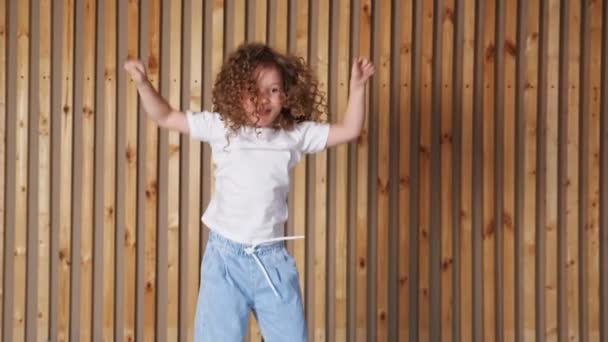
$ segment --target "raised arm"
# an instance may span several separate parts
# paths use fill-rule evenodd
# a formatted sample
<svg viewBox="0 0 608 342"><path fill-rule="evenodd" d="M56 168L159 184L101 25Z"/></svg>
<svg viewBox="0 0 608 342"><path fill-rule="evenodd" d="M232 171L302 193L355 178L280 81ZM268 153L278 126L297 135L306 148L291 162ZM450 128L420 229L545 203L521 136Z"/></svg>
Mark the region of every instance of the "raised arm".
<svg viewBox="0 0 608 342"><path fill-rule="evenodd" d="M189 135L189 128L186 116L184 112L172 108L169 104L157 91L148 80L145 65L139 60L129 60L124 64L124 68L128 73L136 84L143 108L150 118L160 127L181 132Z"/></svg>
<svg viewBox="0 0 608 342"><path fill-rule="evenodd" d="M370 77L375 73L375 66L369 61L359 57L353 63L351 72L350 91L348 103L343 122L332 124L331 123L327 143L327 148L351 141L357 138L360 134L364 119L364 111L365 85Z"/></svg>

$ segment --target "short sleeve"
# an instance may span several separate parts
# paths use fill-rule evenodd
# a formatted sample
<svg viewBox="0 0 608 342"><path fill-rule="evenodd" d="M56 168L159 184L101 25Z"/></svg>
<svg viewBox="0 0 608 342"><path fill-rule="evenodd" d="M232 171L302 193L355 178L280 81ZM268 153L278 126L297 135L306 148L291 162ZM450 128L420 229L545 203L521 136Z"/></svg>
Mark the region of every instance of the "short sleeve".
<svg viewBox="0 0 608 342"><path fill-rule="evenodd" d="M225 126L218 113L205 111L201 112L186 112L189 129L192 139L208 142L221 138L225 135Z"/></svg>
<svg viewBox="0 0 608 342"><path fill-rule="evenodd" d="M299 123L297 128L300 133L299 142L300 151L303 153L316 153L321 151L326 148L330 125L326 123L308 122Z"/></svg>

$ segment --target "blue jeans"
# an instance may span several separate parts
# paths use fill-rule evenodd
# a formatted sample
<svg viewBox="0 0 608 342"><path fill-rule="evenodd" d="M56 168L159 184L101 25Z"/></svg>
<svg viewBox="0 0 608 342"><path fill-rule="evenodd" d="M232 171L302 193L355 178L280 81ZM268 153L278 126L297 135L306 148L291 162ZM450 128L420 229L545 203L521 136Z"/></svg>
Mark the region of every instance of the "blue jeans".
<svg viewBox="0 0 608 342"><path fill-rule="evenodd" d="M264 338L266 342L283 341L307 341L307 333L298 274L294 259L288 254L283 241L257 246L253 252L250 246L234 242L211 231L202 263L201 281L195 321L195 341L243 341L246 333L250 310L257 320Z"/></svg>

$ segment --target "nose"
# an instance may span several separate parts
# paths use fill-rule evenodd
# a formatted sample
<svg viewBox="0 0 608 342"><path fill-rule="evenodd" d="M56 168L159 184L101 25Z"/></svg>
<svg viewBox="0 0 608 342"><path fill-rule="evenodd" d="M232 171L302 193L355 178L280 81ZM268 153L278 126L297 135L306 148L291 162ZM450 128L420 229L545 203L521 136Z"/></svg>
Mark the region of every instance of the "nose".
<svg viewBox="0 0 608 342"><path fill-rule="evenodd" d="M269 103L270 101L269 95L265 93L261 96L262 103L265 104Z"/></svg>

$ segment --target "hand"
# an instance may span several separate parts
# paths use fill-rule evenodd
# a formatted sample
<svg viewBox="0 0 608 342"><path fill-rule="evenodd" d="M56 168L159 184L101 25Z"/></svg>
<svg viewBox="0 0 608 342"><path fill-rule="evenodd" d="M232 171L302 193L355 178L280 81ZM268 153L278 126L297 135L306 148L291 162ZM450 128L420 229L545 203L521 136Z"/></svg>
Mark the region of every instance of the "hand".
<svg viewBox="0 0 608 342"><path fill-rule="evenodd" d="M124 68L128 73L138 86L139 85L147 81L147 74L145 66L142 61L133 59L125 61Z"/></svg>
<svg viewBox="0 0 608 342"><path fill-rule="evenodd" d="M351 75L351 79L350 84L351 90L364 87L369 78L373 75L375 71L375 67L370 61L366 59L361 57L357 57L354 61L352 66Z"/></svg>

